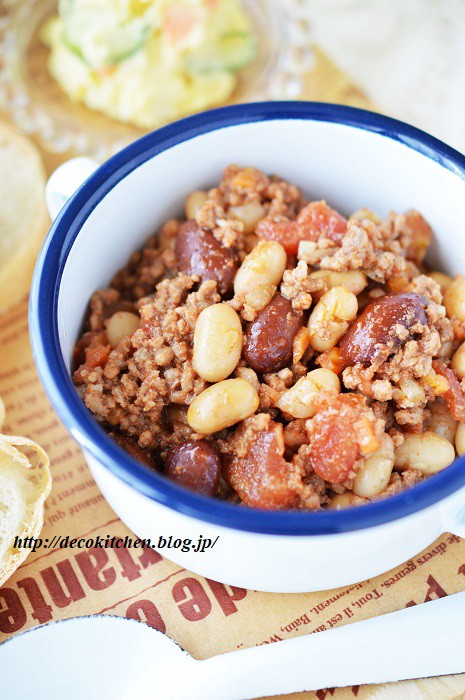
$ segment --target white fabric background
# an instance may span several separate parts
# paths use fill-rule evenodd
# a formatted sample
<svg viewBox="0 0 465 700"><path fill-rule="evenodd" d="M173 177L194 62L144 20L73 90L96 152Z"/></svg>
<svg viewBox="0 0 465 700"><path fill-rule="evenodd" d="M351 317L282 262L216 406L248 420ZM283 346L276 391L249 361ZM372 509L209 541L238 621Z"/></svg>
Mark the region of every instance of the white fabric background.
<svg viewBox="0 0 465 700"><path fill-rule="evenodd" d="M465 0L304 0L309 12L315 40L341 68L345 70L366 92L376 105L385 112L416 125L441 138L465 153Z"/></svg>

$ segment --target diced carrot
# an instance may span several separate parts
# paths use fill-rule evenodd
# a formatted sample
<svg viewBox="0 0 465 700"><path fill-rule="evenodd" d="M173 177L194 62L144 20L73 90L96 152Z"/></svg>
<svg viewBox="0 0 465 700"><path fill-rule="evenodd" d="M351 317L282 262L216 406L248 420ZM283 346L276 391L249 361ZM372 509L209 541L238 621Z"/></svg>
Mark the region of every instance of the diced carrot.
<svg viewBox="0 0 465 700"><path fill-rule="evenodd" d="M318 364L322 367L330 370L337 374L343 371L347 366L346 362L342 358L340 351L337 347L331 349L322 353L318 357L315 361Z"/></svg>
<svg viewBox="0 0 465 700"><path fill-rule="evenodd" d="M176 46L185 42L200 20L198 12L193 8L173 5L168 7L165 16L163 26L163 30L170 43Z"/></svg>

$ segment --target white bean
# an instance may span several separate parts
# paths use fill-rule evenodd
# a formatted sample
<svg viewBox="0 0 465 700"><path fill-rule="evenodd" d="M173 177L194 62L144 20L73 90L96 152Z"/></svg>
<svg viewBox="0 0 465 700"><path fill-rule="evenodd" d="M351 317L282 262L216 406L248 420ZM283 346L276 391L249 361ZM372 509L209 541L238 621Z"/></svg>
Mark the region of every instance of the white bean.
<svg viewBox="0 0 465 700"><path fill-rule="evenodd" d="M456 351L453 356L451 362L451 368L454 369L459 378L461 379L465 378L465 343L462 343Z"/></svg>
<svg viewBox="0 0 465 700"><path fill-rule="evenodd" d="M380 448L366 459L362 468L358 471L353 484L353 490L356 495L366 498L372 498L380 494L388 485L394 464L394 445L391 437L385 433L382 437L382 444Z"/></svg>
<svg viewBox="0 0 465 700"><path fill-rule="evenodd" d="M264 216L265 212L262 206L257 202L252 201L241 205L230 207L229 212L233 214L235 218L242 222L244 227L242 231L246 234L253 233L260 219Z"/></svg>
<svg viewBox="0 0 465 700"><path fill-rule="evenodd" d="M218 303L205 308L199 315L195 324L194 337L193 364L195 370L205 381L216 382L226 379L234 370L240 359L242 348L242 328L240 318L234 309L226 303Z"/></svg>
<svg viewBox="0 0 465 700"><path fill-rule="evenodd" d="M351 507L353 504L353 496L351 491L346 491L341 494L334 494L331 498L328 508L335 510L342 510Z"/></svg>
<svg viewBox="0 0 465 700"><path fill-rule="evenodd" d="M247 295L253 290L262 287L268 288L277 286L281 280L286 267L287 259L286 253L284 248L280 243L273 241L260 241L247 256L243 261L236 275L234 282L234 290L236 295Z"/></svg>
<svg viewBox="0 0 465 700"><path fill-rule="evenodd" d="M194 219L197 215L199 211L206 201L207 199L207 193L204 191L194 191L187 196L185 204L185 211L187 219Z"/></svg>
<svg viewBox="0 0 465 700"><path fill-rule="evenodd" d="M445 290L443 301L448 317L456 317L459 321L464 322L465 320L465 276L461 275L457 275Z"/></svg>
<svg viewBox="0 0 465 700"><path fill-rule="evenodd" d="M458 423L455 438L455 445L458 455L461 456L465 454L465 423Z"/></svg>
<svg viewBox="0 0 465 700"><path fill-rule="evenodd" d="M325 390L332 391L336 393L340 393L340 382L338 376L329 369L321 368L308 372L306 376L298 380L295 385L283 393L276 403L277 407L296 418L306 418L313 417L317 411L316 400L320 391Z"/></svg>
<svg viewBox="0 0 465 700"><path fill-rule="evenodd" d="M340 286L344 287L357 296L367 285L367 279L364 273L357 271L352 271L342 272L322 270L317 270L309 274L309 277L316 279L323 279L329 289L333 287ZM317 292L311 294L317 299L322 295Z"/></svg>
<svg viewBox="0 0 465 700"><path fill-rule="evenodd" d="M193 400L188 409L187 418L189 424L196 432L204 434L211 434L228 427L250 416L257 410L259 403L258 393L250 383L240 377L221 381L209 387L202 392Z"/></svg>
<svg viewBox="0 0 465 700"><path fill-rule="evenodd" d="M396 448L395 455L395 466L399 467L416 469L424 474L433 474L449 466L454 460L455 456L455 452L454 448L449 441L442 437L431 431L427 431L421 434L405 434L403 444Z"/></svg>
<svg viewBox="0 0 465 700"><path fill-rule="evenodd" d="M108 321L106 328L107 333L110 344L113 349L116 347L123 338L132 336L140 326L140 318L131 312L119 311L112 315Z"/></svg>
<svg viewBox="0 0 465 700"><path fill-rule="evenodd" d="M310 345L319 352L325 352L335 346L339 339L349 326L349 322L355 318L358 310L357 296L343 286L335 286L324 294L311 313L308 324L311 336Z"/></svg>

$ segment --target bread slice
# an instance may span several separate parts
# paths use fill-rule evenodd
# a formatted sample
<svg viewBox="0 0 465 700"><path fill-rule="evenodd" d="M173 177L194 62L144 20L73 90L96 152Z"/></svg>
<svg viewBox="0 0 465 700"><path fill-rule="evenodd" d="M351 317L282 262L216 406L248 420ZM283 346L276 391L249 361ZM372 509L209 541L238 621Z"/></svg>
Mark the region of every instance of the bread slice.
<svg viewBox="0 0 465 700"><path fill-rule="evenodd" d="M40 155L31 141L4 122L0 121L0 176L1 188L0 211L0 314L4 314L27 296L36 259L48 228L49 222L45 201L45 174Z"/></svg>
<svg viewBox="0 0 465 700"><path fill-rule="evenodd" d="M43 526L44 514L44 502L51 489L51 476L48 456L42 448L32 441L23 437L0 435L0 587L26 558L31 550L27 548L14 548L15 537L38 537ZM0 425L3 418L3 404L0 406Z"/></svg>

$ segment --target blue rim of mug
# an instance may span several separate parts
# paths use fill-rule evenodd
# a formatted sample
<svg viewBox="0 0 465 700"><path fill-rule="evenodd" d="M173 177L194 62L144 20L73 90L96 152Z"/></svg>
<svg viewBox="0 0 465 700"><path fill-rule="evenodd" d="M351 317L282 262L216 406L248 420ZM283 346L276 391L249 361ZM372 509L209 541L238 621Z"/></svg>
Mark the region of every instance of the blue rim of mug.
<svg viewBox="0 0 465 700"><path fill-rule="evenodd" d="M316 512L270 511L247 508L216 499L201 496L182 488L135 460L112 440L98 424L87 409L75 389L60 350L58 330L58 300L63 270L73 244L82 226L93 210L116 184L146 161L183 142L212 131L242 124L275 120L304 120L335 123L375 133L405 145L440 165L465 181L465 157L439 140L410 125L376 113L345 106L313 102L263 102L228 106L185 118L144 136L115 155L97 169L66 203L51 228L38 259L31 289L29 321L33 352L39 375L51 402L65 426L85 451L127 484L161 504L193 518L233 529L264 534L313 536L347 532L383 524L412 514L436 503L465 485L465 457L459 458L448 468L417 485L389 498L346 510L324 510Z"/></svg>

